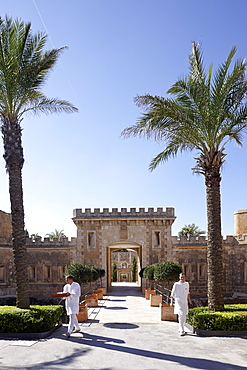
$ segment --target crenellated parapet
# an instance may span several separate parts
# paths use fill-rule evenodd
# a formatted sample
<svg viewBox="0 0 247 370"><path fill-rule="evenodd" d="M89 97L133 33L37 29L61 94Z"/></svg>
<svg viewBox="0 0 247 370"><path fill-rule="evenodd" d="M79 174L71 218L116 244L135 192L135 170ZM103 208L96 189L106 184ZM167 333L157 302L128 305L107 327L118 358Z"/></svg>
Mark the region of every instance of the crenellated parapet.
<svg viewBox="0 0 247 370"><path fill-rule="evenodd" d="M57 238L50 239L49 237L43 239L40 237L36 237L38 238L26 238L26 245L27 247L31 247L38 246L43 247L47 246L55 248L58 247L58 248L64 246L68 247L72 247L76 246L77 240L77 238L76 237L72 237L70 241L69 238L65 237L61 238L60 240Z"/></svg>
<svg viewBox="0 0 247 370"><path fill-rule="evenodd" d="M26 238L26 246L27 248L32 247L43 247L48 246L53 248L66 246L64 247L75 247L77 244L77 239L76 237L72 237L70 241L67 237L65 237L60 240L57 239L59 238L53 238L53 240L49 238L45 238L43 239L40 237L36 238ZM0 237L0 248L3 247L7 247L12 248L12 238L6 237Z"/></svg>
<svg viewBox="0 0 247 370"><path fill-rule="evenodd" d="M188 246L193 245L199 245L203 246L204 244L206 247L207 243L207 239L206 236L202 236L196 237L197 236L192 236L186 237L188 236L184 236L176 237L178 236L173 236L172 235L171 240L172 245L180 246L184 245ZM239 243L239 239L238 239L234 236L225 236L227 237L222 239L222 244L225 245L236 245ZM246 243L247 241L247 234L246 236Z"/></svg>
<svg viewBox="0 0 247 370"><path fill-rule="evenodd" d="M235 235L235 239L237 240L239 244L247 244L247 234L242 234L244 235Z"/></svg>
<svg viewBox="0 0 247 370"><path fill-rule="evenodd" d="M135 208L130 208L129 210L126 208L121 208L120 210L117 208L112 208L111 210L108 208L103 208L102 212L99 207L92 210L91 208L87 208L83 211L82 209L74 209L73 214L73 220L79 219L83 219L112 218L171 218L175 219L175 212L173 207L167 207L164 212L163 208L157 208L156 210L153 208L148 208L147 210L144 208L139 208L138 210Z"/></svg>

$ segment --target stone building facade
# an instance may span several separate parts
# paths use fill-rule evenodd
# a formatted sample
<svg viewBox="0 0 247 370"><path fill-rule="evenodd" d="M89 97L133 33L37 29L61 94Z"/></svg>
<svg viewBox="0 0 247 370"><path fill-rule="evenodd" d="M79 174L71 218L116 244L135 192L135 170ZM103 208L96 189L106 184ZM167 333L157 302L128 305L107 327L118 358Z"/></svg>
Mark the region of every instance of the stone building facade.
<svg viewBox="0 0 247 370"><path fill-rule="evenodd" d="M206 297L207 287L207 277L206 254L207 242L205 237L179 238L171 235L172 225L176 218L174 208L140 209L131 208L130 210L113 208L112 210L106 208L102 211L87 209L74 209L73 220L77 227L77 238L59 240L46 238L27 239L27 253L30 287L30 296L37 298L47 298L53 293L61 290L64 283L64 270L71 262L75 262L102 267L107 271L103 283L109 286L111 281L112 252L121 249L131 249L137 252L138 270L154 263L160 263L166 260L176 261L181 264L189 282L190 282L192 297ZM247 294L247 210L235 212L235 236L228 236L223 241L223 251L225 286L225 296ZM15 295L15 291L13 263L13 256L11 244L11 215L0 211L0 297Z"/></svg>
<svg viewBox="0 0 247 370"><path fill-rule="evenodd" d="M137 270L135 275L133 278L133 270L132 272L134 259L136 259L137 261L138 256L136 251L127 249L123 251L121 251L117 250L112 252L111 255L111 260L112 262L111 267L113 270L113 265L114 261L116 263L117 281L118 282L132 282L137 280ZM113 275L113 271L112 269L112 273ZM112 281L114 281L113 279L112 277Z"/></svg>
<svg viewBox="0 0 247 370"><path fill-rule="evenodd" d="M128 212L126 208L119 210L114 207L111 211L106 207L102 212L98 209L87 209L83 213L81 208L74 210L73 220L77 227L77 261L84 261L81 263L103 267L106 271L107 285L111 284L111 252L123 248L127 248L137 251L138 257L138 269L142 266L146 266L152 263L165 260L167 253L167 247L170 243L171 235L171 226L175 219L174 208L166 208L165 212L163 208L159 208L155 211L152 207L146 211L143 207L138 210L131 208Z"/></svg>

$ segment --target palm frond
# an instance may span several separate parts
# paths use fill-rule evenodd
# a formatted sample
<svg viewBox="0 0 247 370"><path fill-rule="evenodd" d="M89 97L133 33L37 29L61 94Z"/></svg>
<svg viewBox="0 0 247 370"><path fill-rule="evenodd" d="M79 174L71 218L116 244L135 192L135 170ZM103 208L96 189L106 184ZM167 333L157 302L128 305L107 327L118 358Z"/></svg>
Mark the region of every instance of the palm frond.
<svg viewBox="0 0 247 370"><path fill-rule="evenodd" d="M203 167L202 162L216 161L219 169L223 162L221 157L227 142L234 141L238 145L242 144L243 136L247 129L247 105L246 101L247 89L247 80L246 76L247 64L242 60L236 61L231 71L230 69L237 47L232 48L225 62L220 65L214 73L212 64L207 71L204 66L202 53L198 44L193 43L190 58L190 72L188 76L178 79L167 92L172 95L172 99L146 94L135 97L134 101L143 111L135 125L126 128L122 133L123 138L139 136L161 141L165 144L165 149L153 159L150 165L151 171L161 162L165 161L171 156L177 155L178 151L195 150L199 151L200 165L197 169Z"/></svg>
<svg viewBox="0 0 247 370"><path fill-rule="evenodd" d="M70 113L77 110L72 104L64 100L45 98L41 92L41 89L45 83L48 77L50 72L58 60L61 53L65 48L54 49L45 51L44 48L48 37L42 32L33 35L31 31L31 24L16 20L14 21L8 15L5 19L1 19L0 26L0 104L1 110L15 116L21 116L26 112L32 111L34 113L42 112L49 113L53 112L60 113L61 111Z"/></svg>
<svg viewBox="0 0 247 370"><path fill-rule="evenodd" d="M187 150L191 151L196 148L195 147L189 143L185 143L180 141L176 139L172 141L167 145L165 149L152 159L149 166L149 170L152 171L160 164L166 161L172 157L176 156L178 152L189 151Z"/></svg>
<svg viewBox="0 0 247 370"><path fill-rule="evenodd" d="M44 114L57 113L72 113L78 111L78 109L66 100L62 100L54 98L50 99L40 94L39 94L38 98L34 99L29 99L29 104L23 109L20 110L18 117L20 118L24 114L28 112L35 114L46 113ZM23 108L23 104L22 107Z"/></svg>
<svg viewBox="0 0 247 370"><path fill-rule="evenodd" d="M189 58L190 62L190 77L192 80L199 81L205 80L206 76L205 74L205 70L203 62L203 55L201 51L200 46L198 43L194 42L192 42L192 49L191 54Z"/></svg>

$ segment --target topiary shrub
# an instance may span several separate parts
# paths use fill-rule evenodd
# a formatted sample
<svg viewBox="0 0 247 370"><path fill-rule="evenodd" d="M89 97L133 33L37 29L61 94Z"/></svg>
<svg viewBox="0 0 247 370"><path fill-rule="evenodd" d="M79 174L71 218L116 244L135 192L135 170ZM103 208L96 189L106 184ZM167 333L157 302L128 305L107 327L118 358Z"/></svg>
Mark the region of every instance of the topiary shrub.
<svg viewBox="0 0 247 370"><path fill-rule="evenodd" d="M157 266L158 265L150 265L148 266L144 269L143 276L145 278L148 280L152 281L156 280L154 278L154 273Z"/></svg>
<svg viewBox="0 0 247 370"><path fill-rule="evenodd" d="M92 277L92 268L86 265L84 265L80 263L72 263L72 264L68 266L66 270L65 275L71 275L74 277L74 281L79 283L80 285L85 284L91 281Z"/></svg>
<svg viewBox="0 0 247 370"><path fill-rule="evenodd" d="M59 305L42 306L34 305L27 309L21 309L16 307L10 306L4 306L0 307L0 333L34 333L45 332L50 330L58 323L63 312L63 307Z"/></svg>
<svg viewBox="0 0 247 370"><path fill-rule="evenodd" d="M221 312L208 311L208 307L198 307L189 309L189 313L187 318L187 322L192 326L197 329L213 331L247 331L247 307L246 303L241 305L225 305L225 310Z"/></svg>
<svg viewBox="0 0 247 370"><path fill-rule="evenodd" d="M145 267L143 268L139 271L139 275L141 279L142 278L144 277L144 273Z"/></svg>
<svg viewBox="0 0 247 370"><path fill-rule="evenodd" d="M178 279L179 274L182 272L182 267L178 263L171 261L166 261L156 266L156 268L154 270L154 280L160 282L169 281L173 281L177 279Z"/></svg>
<svg viewBox="0 0 247 370"><path fill-rule="evenodd" d="M95 266L89 266L90 270L90 277L89 282L93 282L97 281L100 277L100 269Z"/></svg>

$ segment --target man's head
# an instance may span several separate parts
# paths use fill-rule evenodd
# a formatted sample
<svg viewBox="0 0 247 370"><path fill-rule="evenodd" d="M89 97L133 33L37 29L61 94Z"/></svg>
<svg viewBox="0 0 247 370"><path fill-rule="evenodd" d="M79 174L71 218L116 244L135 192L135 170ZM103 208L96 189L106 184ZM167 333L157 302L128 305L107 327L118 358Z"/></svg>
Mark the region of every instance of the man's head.
<svg viewBox="0 0 247 370"><path fill-rule="evenodd" d="M72 275L67 275L65 278L66 282L71 285L73 283L73 279L74 279Z"/></svg>
<svg viewBox="0 0 247 370"><path fill-rule="evenodd" d="M186 277L184 273L180 273L179 276L179 280L182 282L184 282Z"/></svg>

